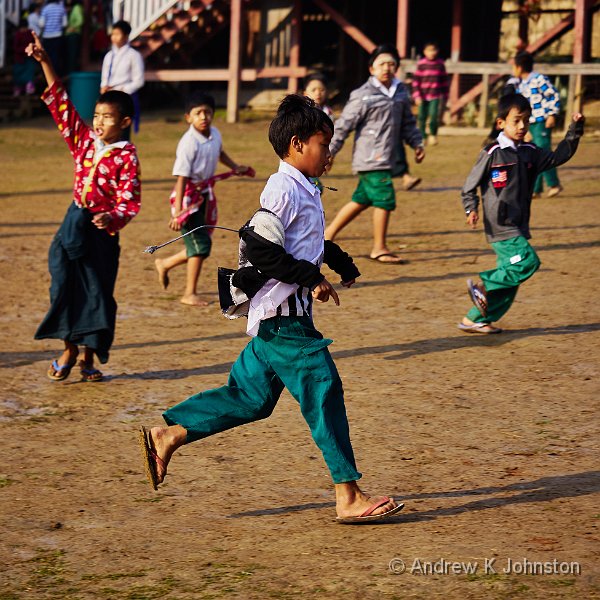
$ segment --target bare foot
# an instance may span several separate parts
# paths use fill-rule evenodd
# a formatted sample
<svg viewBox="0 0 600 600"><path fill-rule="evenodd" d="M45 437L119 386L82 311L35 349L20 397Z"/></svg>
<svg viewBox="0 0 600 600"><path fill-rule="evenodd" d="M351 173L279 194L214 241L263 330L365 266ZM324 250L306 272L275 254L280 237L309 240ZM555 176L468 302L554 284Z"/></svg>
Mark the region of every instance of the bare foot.
<svg viewBox="0 0 600 600"><path fill-rule="evenodd" d="M351 517L356 517L361 515L375 504L387 497L384 496L370 496L361 491L355 481L344 484L336 484L336 508L337 516L342 518ZM374 510L371 514L376 515L390 511L398 505L392 497L386 502Z"/></svg>
<svg viewBox="0 0 600 600"><path fill-rule="evenodd" d="M181 303L187 305L204 307L209 305L209 303L203 300L196 294L192 294L188 295L184 295L180 300Z"/></svg>
<svg viewBox="0 0 600 600"><path fill-rule="evenodd" d="M155 259L155 266L158 273L158 278L163 290L167 290L169 284L168 269L165 268L162 259Z"/></svg>

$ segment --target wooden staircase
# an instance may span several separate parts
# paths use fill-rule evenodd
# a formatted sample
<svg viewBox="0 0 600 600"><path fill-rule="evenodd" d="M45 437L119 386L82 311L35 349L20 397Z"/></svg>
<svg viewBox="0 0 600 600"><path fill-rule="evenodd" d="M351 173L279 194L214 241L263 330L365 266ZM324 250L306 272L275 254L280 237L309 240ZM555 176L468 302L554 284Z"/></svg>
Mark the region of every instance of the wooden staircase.
<svg viewBox="0 0 600 600"><path fill-rule="evenodd" d="M167 64L169 68L190 68L194 66L192 58L201 48L229 25L230 4L224 0L190 0L186 2L163 2L164 11L149 23L142 23L143 30L135 21L135 15L128 15L126 11L121 13L123 17L132 19L131 45L140 51L146 62L147 70L164 68ZM134 4L125 2L123 9ZM118 12L113 18L119 19Z"/></svg>

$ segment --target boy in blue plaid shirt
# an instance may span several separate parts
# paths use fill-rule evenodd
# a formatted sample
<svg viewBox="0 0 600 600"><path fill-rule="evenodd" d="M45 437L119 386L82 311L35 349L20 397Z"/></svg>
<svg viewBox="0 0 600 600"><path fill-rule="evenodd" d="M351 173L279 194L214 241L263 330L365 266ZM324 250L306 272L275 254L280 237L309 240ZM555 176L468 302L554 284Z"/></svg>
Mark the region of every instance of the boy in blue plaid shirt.
<svg viewBox="0 0 600 600"><path fill-rule="evenodd" d="M521 52L514 58L513 73L520 81L517 87L516 91L529 100L531 107L531 112L529 129L534 144L540 148L551 150L551 139L551 134L556 122L556 117L560 111L560 97L558 92L552 85L547 76L533 71L533 56L527 52ZM552 168L537 177L534 185L533 196L540 197L543 190L543 177L548 187L548 197L556 197L562 190L556 169Z"/></svg>

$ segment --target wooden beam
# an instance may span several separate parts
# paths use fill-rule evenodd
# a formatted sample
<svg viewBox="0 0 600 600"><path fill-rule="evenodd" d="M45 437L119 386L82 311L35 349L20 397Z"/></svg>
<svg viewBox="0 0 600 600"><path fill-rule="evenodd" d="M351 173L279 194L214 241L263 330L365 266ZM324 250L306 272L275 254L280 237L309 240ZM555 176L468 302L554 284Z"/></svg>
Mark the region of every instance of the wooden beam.
<svg viewBox="0 0 600 600"><path fill-rule="evenodd" d="M291 30L290 51L289 56L291 68L296 68L299 66L300 58L300 53L302 14L301 0L294 0L294 4L292 9ZM297 77L288 77L288 93L298 93L299 81Z"/></svg>
<svg viewBox="0 0 600 600"><path fill-rule="evenodd" d="M463 0L453 0L451 36L451 62L457 62L460 60L461 50L462 25L463 9ZM453 108L458 104L460 85L460 75L456 72L452 78L449 92L450 114L451 118L457 111Z"/></svg>
<svg viewBox="0 0 600 600"><path fill-rule="evenodd" d="M241 4L242 0L231 0L230 34L229 55L229 80L227 94L227 123L233 123L237 122L239 115L240 60L241 52L240 36L241 38L241 12L242 8Z"/></svg>
<svg viewBox="0 0 600 600"><path fill-rule="evenodd" d="M170 82L193 81L203 81L207 82L216 81L229 81L230 73L228 69L170 69L164 70L145 71L145 81L163 81ZM261 79L293 77L300 78L305 77L308 71L307 67L297 67L295 68L285 66L281 67L266 67L258 69L241 69L240 74L240 80L246 82L251 82Z"/></svg>
<svg viewBox="0 0 600 600"><path fill-rule="evenodd" d="M482 77L482 92L480 98L478 120L477 125L481 128L485 127L486 123L488 103L489 99L489 83L490 77L488 73L484 73Z"/></svg>
<svg viewBox="0 0 600 600"><path fill-rule="evenodd" d="M398 0L397 21L397 28L396 45L401 59L408 57L408 42L409 0Z"/></svg>
<svg viewBox="0 0 600 600"><path fill-rule="evenodd" d="M575 0L574 31L575 34L574 39L573 62L577 64L582 63L589 57L590 41L590 4L589 0Z"/></svg>
<svg viewBox="0 0 600 600"><path fill-rule="evenodd" d="M376 44L356 27L354 26L348 21L338 12L334 9L324 0L313 0L313 3L317 5L321 10L330 15L333 20L341 27L343 31L353 39L370 54L375 49Z"/></svg>

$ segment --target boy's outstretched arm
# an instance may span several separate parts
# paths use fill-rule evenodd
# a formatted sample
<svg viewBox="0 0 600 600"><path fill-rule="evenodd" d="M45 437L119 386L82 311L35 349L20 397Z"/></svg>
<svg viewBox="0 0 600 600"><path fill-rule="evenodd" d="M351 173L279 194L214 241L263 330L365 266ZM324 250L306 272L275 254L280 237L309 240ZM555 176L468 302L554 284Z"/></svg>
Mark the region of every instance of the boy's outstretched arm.
<svg viewBox="0 0 600 600"><path fill-rule="evenodd" d="M31 31L34 41L27 46L25 50L26 54L39 62L42 68L48 87L52 86L58 78L51 61L45 49L44 49L38 36L34 31Z"/></svg>
<svg viewBox="0 0 600 600"><path fill-rule="evenodd" d="M250 166L239 165L222 149L219 157L220 161L231 169L236 172L237 175L242 175L252 168Z"/></svg>
<svg viewBox="0 0 600 600"><path fill-rule="evenodd" d="M539 173L566 163L574 154L578 148L579 138L583 135L585 118L581 113L575 113L565 137L558 145L554 151L544 150L540 149L536 166Z"/></svg>

